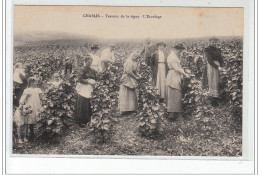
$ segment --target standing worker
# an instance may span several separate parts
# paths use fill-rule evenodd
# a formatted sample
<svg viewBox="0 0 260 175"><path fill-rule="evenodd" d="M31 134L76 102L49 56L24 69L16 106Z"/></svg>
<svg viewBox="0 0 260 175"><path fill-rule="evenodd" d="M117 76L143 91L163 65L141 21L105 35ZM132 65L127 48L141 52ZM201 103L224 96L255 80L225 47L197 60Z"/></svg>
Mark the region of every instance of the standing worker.
<svg viewBox="0 0 260 175"><path fill-rule="evenodd" d="M156 85L156 81L157 75L156 76L157 69L157 65L152 61L152 57L156 50L156 47L152 45L150 39L147 39L143 49L141 52L141 55L144 54L145 61L147 66L151 67L152 75L152 81L154 86Z"/></svg>
<svg viewBox="0 0 260 175"><path fill-rule="evenodd" d="M100 72L101 71L101 67L99 53L100 50L98 45L95 45L91 47L91 51L90 56L93 60L91 66L91 68L95 70L96 72Z"/></svg>
<svg viewBox="0 0 260 175"><path fill-rule="evenodd" d="M221 53L221 49L217 48L216 45L219 40L216 38L212 38L208 41L210 41L210 45L205 49L205 52L206 64L203 77L203 86L204 88L208 87L208 93L210 97L217 98L219 95L219 91L218 87L219 83L219 70L222 70L222 68L224 64Z"/></svg>
<svg viewBox="0 0 260 175"><path fill-rule="evenodd" d="M166 72L166 57L165 50L166 44L164 43L158 43L157 45L158 49L155 53L153 57L152 58L152 64L153 62L156 67L157 65L157 68L154 76L156 76L156 82L155 80L156 86L157 90L158 88L158 93L160 97L161 102L162 101L165 99L166 91L165 93L166 89L165 82L167 70Z"/></svg>
<svg viewBox="0 0 260 175"><path fill-rule="evenodd" d="M109 45L111 46L103 50L100 58L101 64L101 72L103 72L107 70L109 63L113 63L115 61L114 50L115 46L113 45Z"/></svg>
<svg viewBox="0 0 260 175"><path fill-rule="evenodd" d="M72 72L72 66L73 68L72 63L72 62L70 58L68 57L67 56L65 63L65 67L64 74L65 76L69 76Z"/></svg>
<svg viewBox="0 0 260 175"><path fill-rule="evenodd" d="M182 44L177 44L179 45L175 45L167 59L167 63L169 68L169 71L166 78L167 101L167 112L169 113L169 117L173 120L175 120L178 114L179 115L182 111L182 102L181 83L182 75L183 75L188 78L189 76L182 68L180 64L180 56L184 49L185 51L185 46Z"/></svg>

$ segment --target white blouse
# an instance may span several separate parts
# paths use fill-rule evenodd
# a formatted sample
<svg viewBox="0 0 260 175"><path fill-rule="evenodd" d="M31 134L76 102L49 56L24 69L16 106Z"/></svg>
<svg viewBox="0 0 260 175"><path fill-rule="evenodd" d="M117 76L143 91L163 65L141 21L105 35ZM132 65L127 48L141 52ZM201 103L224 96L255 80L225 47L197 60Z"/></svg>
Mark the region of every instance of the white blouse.
<svg viewBox="0 0 260 175"><path fill-rule="evenodd" d="M160 64L161 62L164 63L165 61L165 56L163 51L159 50L158 55L159 56L158 61Z"/></svg>
<svg viewBox="0 0 260 175"><path fill-rule="evenodd" d="M97 55L91 54L89 55L91 56L93 60L91 66L91 68L98 72L101 70L101 63L100 59Z"/></svg>
<svg viewBox="0 0 260 175"><path fill-rule="evenodd" d="M115 60L114 52L110 50L112 49L108 48L105 48L107 49L104 49L101 55L101 56L100 60L103 61L110 62L114 62Z"/></svg>
<svg viewBox="0 0 260 175"><path fill-rule="evenodd" d="M173 52L171 52L167 59L167 63L170 70L169 71L166 78L166 85L176 89L181 89L181 84L182 74L186 74L185 73L180 64L180 61L177 55Z"/></svg>
<svg viewBox="0 0 260 175"><path fill-rule="evenodd" d="M25 73L23 69L15 69L13 76L13 81L18 83L21 84L24 82L20 79L19 75L22 74L24 77L25 75Z"/></svg>

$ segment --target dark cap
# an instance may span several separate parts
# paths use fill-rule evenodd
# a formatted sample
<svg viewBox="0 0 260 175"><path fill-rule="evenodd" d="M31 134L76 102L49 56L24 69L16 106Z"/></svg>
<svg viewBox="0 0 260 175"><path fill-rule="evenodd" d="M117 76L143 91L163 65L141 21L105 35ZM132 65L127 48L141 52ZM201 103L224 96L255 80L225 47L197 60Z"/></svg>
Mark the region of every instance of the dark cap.
<svg viewBox="0 0 260 175"><path fill-rule="evenodd" d="M210 38L209 41L211 42L215 41L215 42L219 41L219 39L214 37L212 38Z"/></svg>
<svg viewBox="0 0 260 175"><path fill-rule="evenodd" d="M99 48L99 46L97 45L93 45L92 47L91 45L91 50L98 50Z"/></svg>
<svg viewBox="0 0 260 175"><path fill-rule="evenodd" d="M162 42L160 42L155 45L160 46L166 47L166 44Z"/></svg>
<svg viewBox="0 0 260 175"><path fill-rule="evenodd" d="M182 44L178 44L174 46L174 49L181 50L185 50L187 48Z"/></svg>

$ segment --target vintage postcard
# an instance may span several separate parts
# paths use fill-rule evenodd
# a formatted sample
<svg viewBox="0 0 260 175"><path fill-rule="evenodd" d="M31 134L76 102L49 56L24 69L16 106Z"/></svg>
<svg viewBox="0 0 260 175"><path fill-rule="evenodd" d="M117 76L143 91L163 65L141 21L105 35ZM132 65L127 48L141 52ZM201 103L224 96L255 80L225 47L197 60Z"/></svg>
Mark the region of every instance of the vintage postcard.
<svg viewBox="0 0 260 175"><path fill-rule="evenodd" d="M179 7L121 7L99 6L32 6L14 5L13 12L13 96L12 154L84 155L187 156L210 156L239 157L243 155L242 149L243 73L243 52L244 12L243 8L201 8Z"/></svg>
<svg viewBox="0 0 260 175"><path fill-rule="evenodd" d="M172 174L212 173L217 174L249 174L254 172L254 131L254 47L253 0L233 0L228 2L223 0L173 1L156 1L150 2L133 0L120 2L90 0L86 2L79 0L70 1L48 0L16 0L7 2L6 31L6 113L4 130L6 131L6 174L46 174L50 173L65 174L145 173Z"/></svg>

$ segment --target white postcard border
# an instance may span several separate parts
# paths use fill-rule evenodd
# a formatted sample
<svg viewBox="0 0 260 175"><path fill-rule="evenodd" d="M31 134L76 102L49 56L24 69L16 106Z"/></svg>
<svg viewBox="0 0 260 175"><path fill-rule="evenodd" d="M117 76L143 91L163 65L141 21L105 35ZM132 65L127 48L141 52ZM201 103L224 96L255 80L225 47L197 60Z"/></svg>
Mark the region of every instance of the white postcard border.
<svg viewBox="0 0 260 175"><path fill-rule="evenodd" d="M254 45L254 3L252 0L248 1L244 0L232 0L228 1L222 0L208 0L186 1L180 0L174 1L163 1L157 0L152 2L147 0L139 1L141 0L109 1L101 0L97 1L91 0L87 1L79 0L75 0L71 1L67 0L62 1L58 0L14 0L14 2L6 1L6 41L6 58L12 58L12 41L13 31L12 27L13 11L13 5L93 5L128 6L171 6L214 7L244 7L244 38L243 85L243 156L239 158L219 157L189 157L149 156L78 156L56 155L13 155L11 149L12 143L11 139L12 113L11 102L10 98L12 93L12 66L12 59L6 59L6 96L7 100L6 107L6 169L8 174L21 173L66 173L109 173L161 173L212 173L216 174L227 173L237 174L246 173L252 173L254 168L254 103Z"/></svg>

